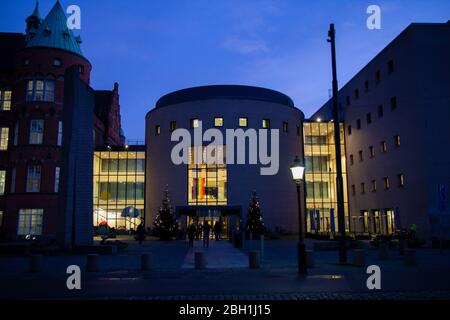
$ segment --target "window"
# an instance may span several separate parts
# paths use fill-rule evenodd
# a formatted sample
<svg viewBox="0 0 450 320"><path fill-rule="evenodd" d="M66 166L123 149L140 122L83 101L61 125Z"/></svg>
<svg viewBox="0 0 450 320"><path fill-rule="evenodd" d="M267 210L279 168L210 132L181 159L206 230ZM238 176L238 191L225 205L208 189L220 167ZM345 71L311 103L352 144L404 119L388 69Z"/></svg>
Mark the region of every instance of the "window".
<svg viewBox="0 0 450 320"><path fill-rule="evenodd" d="M199 119L195 118L191 119L190 120L190 128L198 128L199 126Z"/></svg>
<svg viewBox="0 0 450 320"><path fill-rule="evenodd" d="M62 60L58 58L54 58L53 61L53 66L60 67L62 66Z"/></svg>
<svg viewBox="0 0 450 320"><path fill-rule="evenodd" d="M391 97L390 102L391 110L395 110L397 107L397 99L394 95L394 97Z"/></svg>
<svg viewBox="0 0 450 320"><path fill-rule="evenodd" d="M6 170L0 170L0 195L4 195L5 191L6 172Z"/></svg>
<svg viewBox="0 0 450 320"><path fill-rule="evenodd" d="M60 146L62 145L63 126L63 125L62 121L59 121L58 124L57 142L57 145Z"/></svg>
<svg viewBox="0 0 450 320"><path fill-rule="evenodd" d="M78 67L79 69L79 73L82 74L84 73L84 66L83 65L79 65Z"/></svg>
<svg viewBox="0 0 450 320"><path fill-rule="evenodd" d="M366 116L366 118L367 124L371 124L372 120L371 115L371 113L367 113Z"/></svg>
<svg viewBox="0 0 450 320"><path fill-rule="evenodd" d="M369 90L369 82L367 81L365 81L364 86L366 94Z"/></svg>
<svg viewBox="0 0 450 320"><path fill-rule="evenodd" d="M12 94L11 90L0 90L0 111L9 111L11 108L11 94Z"/></svg>
<svg viewBox="0 0 450 320"><path fill-rule="evenodd" d="M375 74L375 80L377 84L381 81L381 72L378 70Z"/></svg>
<svg viewBox="0 0 450 320"><path fill-rule="evenodd" d="M352 131L352 129L351 125L348 125L347 129L348 133L348 135L351 135Z"/></svg>
<svg viewBox="0 0 450 320"><path fill-rule="evenodd" d="M248 125L248 119L245 117L240 117L239 120L239 127L247 127Z"/></svg>
<svg viewBox="0 0 450 320"><path fill-rule="evenodd" d="M371 158L373 158L375 155L375 151L373 146L369 146L369 153Z"/></svg>
<svg viewBox="0 0 450 320"><path fill-rule="evenodd" d="M371 183L371 190L372 192L376 192L376 180L372 180Z"/></svg>
<svg viewBox="0 0 450 320"><path fill-rule="evenodd" d="M263 119L262 122L262 126L265 130L266 129L270 128L270 119Z"/></svg>
<svg viewBox="0 0 450 320"><path fill-rule="evenodd" d="M170 124L170 132L172 132L176 130L176 121L171 121Z"/></svg>
<svg viewBox="0 0 450 320"><path fill-rule="evenodd" d="M348 95L346 98L346 105L349 106L350 104L350 98Z"/></svg>
<svg viewBox="0 0 450 320"><path fill-rule="evenodd" d="M397 177L398 183L398 187L403 187L404 185L404 175L402 174L398 174Z"/></svg>
<svg viewBox="0 0 450 320"><path fill-rule="evenodd" d="M401 142L400 139L400 135L395 135L394 138L394 143L395 147L400 147Z"/></svg>
<svg viewBox="0 0 450 320"><path fill-rule="evenodd" d="M361 183L361 194L365 194L365 183L363 183L365 182Z"/></svg>
<svg viewBox="0 0 450 320"><path fill-rule="evenodd" d="M301 131L300 126L296 126L297 136L300 136L301 135Z"/></svg>
<svg viewBox="0 0 450 320"><path fill-rule="evenodd" d="M155 135L160 135L161 131L160 125L156 125L155 128Z"/></svg>
<svg viewBox="0 0 450 320"><path fill-rule="evenodd" d="M224 123L223 117L215 117L214 122L214 126L217 127L223 127Z"/></svg>
<svg viewBox="0 0 450 320"><path fill-rule="evenodd" d="M288 123L287 122L283 122L283 132L288 132Z"/></svg>
<svg viewBox="0 0 450 320"><path fill-rule="evenodd" d="M361 150L359 150L359 161L362 162L363 160L363 151Z"/></svg>
<svg viewBox="0 0 450 320"><path fill-rule="evenodd" d="M60 174L60 168L58 165L56 168L55 166L55 170L54 187L54 191L55 193L59 192L59 188Z"/></svg>
<svg viewBox="0 0 450 320"><path fill-rule="evenodd" d="M354 185L351 186L352 194L354 197L356 194L356 186Z"/></svg>
<svg viewBox="0 0 450 320"><path fill-rule="evenodd" d="M39 119L34 119L30 121L30 127L29 144L42 144L43 142L44 121L45 120Z"/></svg>
<svg viewBox="0 0 450 320"><path fill-rule="evenodd" d="M39 192L40 190L41 169L41 165L29 165L28 168L27 173L27 177L26 192Z"/></svg>
<svg viewBox="0 0 450 320"><path fill-rule="evenodd" d="M382 153L388 152L387 151L387 145L386 141L381 141L381 149Z"/></svg>
<svg viewBox="0 0 450 320"><path fill-rule="evenodd" d="M15 192L16 176L16 168L13 168L12 170L11 181L11 185L10 192L13 193Z"/></svg>
<svg viewBox="0 0 450 320"><path fill-rule="evenodd" d="M350 156L350 165L353 165L354 163L354 157L352 153Z"/></svg>
<svg viewBox="0 0 450 320"><path fill-rule="evenodd" d="M384 177L383 180L384 185L384 189L387 190L390 188L389 179L388 177Z"/></svg>
<svg viewBox="0 0 450 320"><path fill-rule="evenodd" d="M17 146L18 144L19 124L20 123L16 122L14 132L14 145Z"/></svg>
<svg viewBox="0 0 450 320"><path fill-rule="evenodd" d="M20 209L19 212L18 230L17 234L20 236L33 235L42 235L43 215L43 209Z"/></svg>
<svg viewBox="0 0 450 320"><path fill-rule="evenodd" d="M54 101L54 96L55 82L52 80L28 80L27 87L26 100L29 101L50 101L50 102Z"/></svg>
<svg viewBox="0 0 450 320"><path fill-rule="evenodd" d="M394 61L392 60L391 59L388 63L388 74L390 74L394 72Z"/></svg>
<svg viewBox="0 0 450 320"><path fill-rule="evenodd" d="M355 89L354 93L355 99L358 99L359 97L359 89Z"/></svg>
<svg viewBox="0 0 450 320"><path fill-rule="evenodd" d="M378 118L382 118L384 114L383 105L379 105L378 108Z"/></svg>
<svg viewBox="0 0 450 320"><path fill-rule="evenodd" d="M5 127L1 127L3 128L0 128L0 151L4 151L8 149L9 132L9 128Z"/></svg>
<svg viewBox="0 0 450 320"><path fill-rule="evenodd" d="M359 118L357 121L357 129L360 130L361 128L361 121Z"/></svg>

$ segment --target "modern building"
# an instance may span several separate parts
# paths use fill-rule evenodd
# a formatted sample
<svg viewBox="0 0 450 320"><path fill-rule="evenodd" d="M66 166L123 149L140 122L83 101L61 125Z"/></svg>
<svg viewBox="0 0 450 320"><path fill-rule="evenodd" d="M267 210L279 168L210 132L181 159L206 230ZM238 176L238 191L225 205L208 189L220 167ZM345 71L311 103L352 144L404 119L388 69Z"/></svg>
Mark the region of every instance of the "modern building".
<svg viewBox="0 0 450 320"><path fill-rule="evenodd" d="M441 236L443 231L449 236L450 229L443 230L440 221L444 213L448 214L448 201L450 185L450 127L447 122L450 116L450 23L439 23L411 24L346 84L339 91L341 118L345 124L345 133L350 219L350 229L356 232L376 234L391 233L397 228L408 228L416 223L418 234L425 236ZM313 115L310 120L328 122L331 118L331 99Z"/></svg>
<svg viewBox="0 0 450 320"><path fill-rule="evenodd" d="M88 87L90 79L91 65L80 49L81 39L67 28L64 10L57 1L44 20L40 18L37 3L33 12L26 20L26 33L0 33L0 131L0 233L4 238L12 239L33 235L55 236L58 228L58 221L61 214L58 210L61 196L60 183L62 168L63 119L65 83L65 71L76 65L81 79ZM99 91L91 90L95 103L92 127L95 145L124 145L124 138L120 128L120 109L117 82L112 91Z"/></svg>
<svg viewBox="0 0 450 320"><path fill-rule="evenodd" d="M295 107L291 99L282 93L267 89L255 87L234 85L216 85L185 89L167 94L158 100L155 107L146 116L146 190L145 209L146 225L152 228L154 219L160 207L166 185L169 189L172 202L182 227L195 219L212 221L223 219L224 235L230 230L241 227L246 218L248 206L252 192L256 191L259 197L266 227L273 230L277 229L293 232L298 231L298 223L296 190L289 168L296 156L302 157L302 127L303 113ZM204 133L208 129L214 129L224 137L220 142L214 141L217 145L217 153L212 155L218 160L227 160L213 163L206 161L195 161L194 154L198 151L203 154L210 142L194 141L196 132ZM186 163L174 164L171 154L178 141L171 141L171 135L177 129L182 129L192 137L186 156ZM272 154L277 157L279 148L279 159L274 159L272 165L277 168L272 175L263 175L261 169L270 165L261 163L261 153L257 159L256 145L262 153L267 143L262 142L263 135L268 139ZM246 154L239 165L237 152L240 138L226 136L229 129L241 131ZM271 134L279 135L279 146L275 145L271 138Z"/></svg>

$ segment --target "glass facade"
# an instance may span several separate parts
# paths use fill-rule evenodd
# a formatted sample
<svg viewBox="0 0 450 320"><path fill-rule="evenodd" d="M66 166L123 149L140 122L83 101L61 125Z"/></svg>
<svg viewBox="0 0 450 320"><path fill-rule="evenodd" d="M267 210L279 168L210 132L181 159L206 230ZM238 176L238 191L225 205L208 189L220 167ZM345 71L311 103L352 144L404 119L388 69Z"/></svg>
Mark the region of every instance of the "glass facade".
<svg viewBox="0 0 450 320"><path fill-rule="evenodd" d="M201 151L197 149L199 147L191 147L189 154L188 177L188 205L227 205L227 169L225 163L225 146L217 146L216 150L211 150L208 158L206 157L208 149L203 146ZM202 152L202 158L209 161L202 161L197 164L194 158L194 152L195 150Z"/></svg>
<svg viewBox="0 0 450 320"><path fill-rule="evenodd" d="M94 193L93 197L94 203L94 227L107 223L110 228L114 228L118 234L136 230L144 216L145 170L145 153L144 148L130 146L126 149L118 150L97 150L94 154Z"/></svg>
<svg viewBox="0 0 450 320"><path fill-rule="evenodd" d="M307 232L320 233L331 233L338 232L338 213L336 183L336 158L334 134L334 126L333 122L305 122L303 126L304 130L305 179L306 183L306 200L307 212L306 214ZM347 230L349 229L348 208L347 178L345 157L344 128L342 123L340 127L341 141L342 167L343 173L345 220Z"/></svg>

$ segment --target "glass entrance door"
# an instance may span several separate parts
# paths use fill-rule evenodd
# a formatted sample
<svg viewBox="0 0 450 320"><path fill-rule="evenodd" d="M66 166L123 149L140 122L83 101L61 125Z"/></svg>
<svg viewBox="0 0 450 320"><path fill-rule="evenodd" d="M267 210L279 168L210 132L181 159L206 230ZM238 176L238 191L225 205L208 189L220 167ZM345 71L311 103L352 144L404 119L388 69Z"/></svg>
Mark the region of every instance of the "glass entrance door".
<svg viewBox="0 0 450 320"><path fill-rule="evenodd" d="M202 227L205 221L209 224L211 228L210 235L210 239L214 239L214 227L217 223L221 223L221 238L223 239L227 239L228 237L229 224L228 217L226 216L216 217L218 216L210 217L197 217L187 216L187 222L189 226L191 223L195 223L194 224L198 222L198 224L200 231L200 239L204 238L203 237L202 232Z"/></svg>

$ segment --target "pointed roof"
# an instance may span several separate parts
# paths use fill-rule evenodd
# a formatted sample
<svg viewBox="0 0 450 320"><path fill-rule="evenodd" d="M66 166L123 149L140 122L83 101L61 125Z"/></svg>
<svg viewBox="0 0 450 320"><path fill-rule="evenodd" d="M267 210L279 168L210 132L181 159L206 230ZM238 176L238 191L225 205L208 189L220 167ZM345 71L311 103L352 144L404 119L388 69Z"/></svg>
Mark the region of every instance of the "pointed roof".
<svg viewBox="0 0 450 320"><path fill-rule="evenodd" d="M57 1L42 23L41 24L34 37L28 41L26 47L45 47L61 49L67 51L83 56L80 46L81 40L79 37L75 37L71 30L67 26L67 18L59 1ZM35 8L35 12L39 13Z"/></svg>
<svg viewBox="0 0 450 320"><path fill-rule="evenodd" d="M34 17L38 19L40 19L39 8L38 9L39 1L36 1L35 7L32 14L27 18L29 18Z"/></svg>

